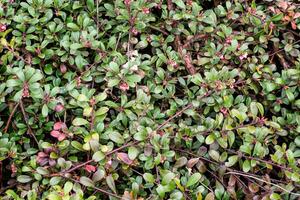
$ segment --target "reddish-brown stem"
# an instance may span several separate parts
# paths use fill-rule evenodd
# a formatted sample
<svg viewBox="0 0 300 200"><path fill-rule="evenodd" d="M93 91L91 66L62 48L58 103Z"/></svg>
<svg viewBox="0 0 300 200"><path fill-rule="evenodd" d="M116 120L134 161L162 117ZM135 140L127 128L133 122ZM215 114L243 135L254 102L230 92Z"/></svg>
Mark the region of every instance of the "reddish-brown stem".
<svg viewBox="0 0 300 200"><path fill-rule="evenodd" d="M20 103L20 107L23 115L24 120L27 126L29 135L31 135L31 136L35 141L37 145L39 145L38 141L33 132L29 124L28 123L28 117L24 108L24 107L23 103L22 98L19 103Z"/></svg>
<svg viewBox="0 0 300 200"><path fill-rule="evenodd" d="M60 174L71 173L69 172L75 171L75 170L84 166L94 161L91 159L83 163L79 164L68 170L67 170L60 172Z"/></svg>
<svg viewBox="0 0 300 200"><path fill-rule="evenodd" d="M225 149L227 152L238 155L247 159L252 160L253 160L267 164L283 169L290 171L292 170L292 169L285 166L280 165L272 162L273 161L269 161L254 157L250 156L247 156L238 151L234 151L230 149Z"/></svg>
<svg viewBox="0 0 300 200"><path fill-rule="evenodd" d="M12 111L9 116L7 123L4 129L4 133L7 133L7 131L9 127L13 116L16 111L17 107L19 106L20 102L18 102L14 107Z"/></svg>
<svg viewBox="0 0 300 200"><path fill-rule="evenodd" d="M197 40L206 38L209 37L205 34L199 34L195 35L191 38L187 40L186 41L184 45L181 47L185 48L188 48L191 43Z"/></svg>
<svg viewBox="0 0 300 200"><path fill-rule="evenodd" d="M178 53L185 63L185 67L188 72L192 75L196 73L196 70L192 62L192 58L189 52L187 52L184 54L183 50L184 48L180 40L179 36L176 36L175 39L175 44L177 48Z"/></svg>

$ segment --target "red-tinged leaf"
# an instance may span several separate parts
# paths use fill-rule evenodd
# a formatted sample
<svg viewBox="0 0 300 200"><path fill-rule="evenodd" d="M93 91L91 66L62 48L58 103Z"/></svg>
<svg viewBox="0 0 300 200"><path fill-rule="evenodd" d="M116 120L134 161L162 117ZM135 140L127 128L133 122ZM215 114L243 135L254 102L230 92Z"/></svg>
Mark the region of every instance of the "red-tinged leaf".
<svg viewBox="0 0 300 200"><path fill-rule="evenodd" d="M58 130L62 129L66 127L65 123L61 122L56 122L54 125L53 129L56 130Z"/></svg>
<svg viewBox="0 0 300 200"><path fill-rule="evenodd" d="M85 168L86 171L90 173L93 172L97 171L96 170L96 167L92 165L86 165Z"/></svg>
<svg viewBox="0 0 300 200"><path fill-rule="evenodd" d="M63 133L60 133L60 134L57 139L60 141L63 141L66 137L67 136Z"/></svg>
<svg viewBox="0 0 300 200"><path fill-rule="evenodd" d="M292 29L296 30L297 28L297 23L296 25L295 21L292 21L291 23Z"/></svg>
<svg viewBox="0 0 300 200"><path fill-rule="evenodd" d="M200 158L194 158L190 159L187 163L187 167L189 168L193 168L194 165L198 163L199 159Z"/></svg>
<svg viewBox="0 0 300 200"><path fill-rule="evenodd" d="M298 12L294 14L293 18L295 19L300 17L300 12Z"/></svg>
<svg viewBox="0 0 300 200"><path fill-rule="evenodd" d="M52 130L50 134L52 134L50 135L54 137L57 138L61 135L60 131L54 130Z"/></svg>
<svg viewBox="0 0 300 200"><path fill-rule="evenodd" d="M129 165L130 165L134 162L131 160L130 161L128 154L124 153L117 153L117 158L123 162Z"/></svg>

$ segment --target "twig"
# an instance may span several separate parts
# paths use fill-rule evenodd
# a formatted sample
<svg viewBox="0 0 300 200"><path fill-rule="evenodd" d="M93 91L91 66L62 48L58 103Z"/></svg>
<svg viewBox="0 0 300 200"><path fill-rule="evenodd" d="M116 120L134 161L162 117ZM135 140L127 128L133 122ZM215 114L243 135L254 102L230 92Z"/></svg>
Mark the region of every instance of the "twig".
<svg viewBox="0 0 300 200"><path fill-rule="evenodd" d="M167 0L167 7L169 11L173 10L173 5L172 0Z"/></svg>
<svg viewBox="0 0 300 200"><path fill-rule="evenodd" d="M278 185L268 181L266 181L262 179L255 176L254 176L247 174L242 173L233 171L229 171L231 172L227 172L226 174L230 174L243 176L246 177L251 178L264 183L269 184L278 188L282 190L283 190L283 191L296 196L300 196L300 193L297 193L291 192L284 188Z"/></svg>
<svg viewBox="0 0 300 200"><path fill-rule="evenodd" d="M99 35L99 0L96 0L96 14L97 20L96 18L97 28L97 39Z"/></svg>
<svg viewBox="0 0 300 200"><path fill-rule="evenodd" d="M173 148L171 149L177 151L184 153L186 153L186 154L191 156L195 158L199 158L199 159L207 162L218 166L222 165L222 163L217 162L201 156L195 154L185 150ZM226 169L229 171L237 172L245 174L251 175L253 174L243 172L227 167ZM271 179L272 181L280 183L288 184L289 183L285 182L275 179ZM297 183L296 185L298 187L300 187Z"/></svg>
<svg viewBox="0 0 300 200"><path fill-rule="evenodd" d="M148 27L159 32L160 32L165 35L169 35L167 32L159 28L152 25L148 25Z"/></svg>
<svg viewBox="0 0 300 200"><path fill-rule="evenodd" d="M11 122L13 116L16 111L17 107L19 106L20 102L18 102L14 107L12 111L9 116L7 123L4 129L4 133L7 133L7 131Z"/></svg>
<svg viewBox="0 0 300 200"><path fill-rule="evenodd" d="M221 163L216 162L201 156L195 154L185 150L174 148L171 149L177 151L184 153L185 153L196 158L200 158L198 159L208 162L212 164L218 165Z"/></svg>
<svg viewBox="0 0 300 200"><path fill-rule="evenodd" d="M79 164L68 170L65 170L59 173L60 174L70 173L71 172L88 164L94 161L91 159L83 163Z"/></svg>
<svg viewBox="0 0 300 200"><path fill-rule="evenodd" d="M274 52L271 54L270 53L270 57L271 57L280 52L284 51L284 47L283 49L278 50ZM299 40L295 42L291 45L294 45L298 43L300 43L300 40Z"/></svg>
<svg viewBox="0 0 300 200"><path fill-rule="evenodd" d="M187 40L186 39L185 45L184 43L183 48L187 48L190 44L196 40L203 39L209 37L205 34L199 34L195 35L191 38Z"/></svg>
<svg viewBox="0 0 300 200"><path fill-rule="evenodd" d="M190 54L189 52L188 54L188 52L184 54L183 51L184 48L182 44L178 35L175 38L175 44L177 48L177 50L180 56L184 61L185 63L185 67L188 72L192 75L196 73L196 70L192 62L192 58Z"/></svg>
<svg viewBox="0 0 300 200"><path fill-rule="evenodd" d="M100 192L109 196L116 197L114 198L122 199L122 197L117 195L113 193L111 193L105 190L94 186L89 186L92 188ZM64 177L65 178L69 179L73 181L82 185L80 181L76 180L76 179Z"/></svg>
<svg viewBox="0 0 300 200"><path fill-rule="evenodd" d="M279 168L284 169L289 171L293 170L291 168L287 167L274 163L271 161L269 161L258 158L250 156L247 156L238 151L234 151L230 149L224 149L227 151L233 154L235 154L243 157L250 160L254 160L267 164L278 167Z"/></svg>
<svg viewBox="0 0 300 200"><path fill-rule="evenodd" d="M116 45L115 46L115 52L117 50L121 36L122 34L120 32L119 34Z"/></svg>
<svg viewBox="0 0 300 200"><path fill-rule="evenodd" d="M33 138L38 146L39 146L39 145L38 141L33 132L29 124L28 123L28 117L25 111L22 99L21 99L19 103L20 103L20 107L23 115L23 117L28 128L28 132Z"/></svg>

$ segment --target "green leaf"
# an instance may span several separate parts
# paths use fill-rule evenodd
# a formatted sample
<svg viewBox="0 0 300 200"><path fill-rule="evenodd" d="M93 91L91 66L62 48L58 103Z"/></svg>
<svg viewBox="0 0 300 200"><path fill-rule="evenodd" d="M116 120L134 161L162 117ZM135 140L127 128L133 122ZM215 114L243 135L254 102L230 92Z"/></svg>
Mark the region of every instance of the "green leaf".
<svg viewBox="0 0 300 200"><path fill-rule="evenodd" d="M162 184L165 185L169 184L175 177L175 174L171 172L168 172L168 173L164 175L162 180Z"/></svg>
<svg viewBox="0 0 300 200"><path fill-rule="evenodd" d="M112 176L113 175L110 175L106 177L106 182L110 189L115 193L116 193L116 189L115 182Z"/></svg>
<svg viewBox="0 0 300 200"><path fill-rule="evenodd" d="M80 178L80 183L85 186L90 187L94 187L94 183L90 178L83 176Z"/></svg>
<svg viewBox="0 0 300 200"><path fill-rule="evenodd" d="M79 43L74 43L70 45L70 49L72 50L76 50L83 47L83 45Z"/></svg>
<svg viewBox="0 0 300 200"><path fill-rule="evenodd" d="M205 65L205 64L210 62L210 58L204 57L202 57L197 60L198 61L198 65Z"/></svg>
<svg viewBox="0 0 300 200"><path fill-rule="evenodd" d="M204 22L211 25L216 26L217 24L217 19L216 15L213 10L207 10L204 14L205 18L203 19L203 23Z"/></svg>
<svg viewBox="0 0 300 200"><path fill-rule="evenodd" d="M31 181L32 179L30 176L26 175L21 175L17 177L17 181L21 183L26 183Z"/></svg>
<svg viewBox="0 0 300 200"><path fill-rule="evenodd" d="M174 2L179 8L180 6L180 8L185 10L186 9L185 2L184 4L183 0L173 0L173 4Z"/></svg>
<svg viewBox="0 0 300 200"><path fill-rule="evenodd" d="M57 185L62 179L61 177L53 177L49 180L51 181L49 182L51 186Z"/></svg>
<svg viewBox="0 0 300 200"><path fill-rule="evenodd" d="M46 117L48 116L48 108L46 104L44 104L42 108L42 114L45 118Z"/></svg>
<svg viewBox="0 0 300 200"><path fill-rule="evenodd" d="M12 190L10 189L5 192L9 197L12 197L12 199L17 200L23 200Z"/></svg>
<svg viewBox="0 0 300 200"><path fill-rule="evenodd" d="M108 112L109 110L109 108L107 107L103 107L99 108L95 113L95 116L99 116L104 114Z"/></svg>
<svg viewBox="0 0 300 200"><path fill-rule="evenodd" d="M87 3L87 7L90 12L92 12L95 8L94 0L87 0L86 5Z"/></svg>
<svg viewBox="0 0 300 200"><path fill-rule="evenodd" d="M69 23L68 22L67 27L74 31L76 31L80 30L79 26L78 26L74 23Z"/></svg>
<svg viewBox="0 0 300 200"><path fill-rule="evenodd" d="M155 182L154 176L153 175L149 173L145 173L144 175L143 173L143 178L144 178L146 182L153 183Z"/></svg>
<svg viewBox="0 0 300 200"><path fill-rule="evenodd" d="M98 151L94 153L92 159L97 162L101 161L102 160L106 157L105 156L101 151Z"/></svg>
<svg viewBox="0 0 300 200"><path fill-rule="evenodd" d="M119 84L120 80L116 78L111 78L113 79L109 79L107 85L108 83L108 87L113 87Z"/></svg>
<svg viewBox="0 0 300 200"><path fill-rule="evenodd" d="M258 109L255 102L251 102L250 105L250 110L253 116L256 117L258 113Z"/></svg>
<svg viewBox="0 0 300 200"><path fill-rule="evenodd" d="M65 194L68 194L70 191L71 193L71 191L73 187L73 183L69 181L68 181L64 184L64 188L63 189Z"/></svg>
<svg viewBox="0 0 300 200"><path fill-rule="evenodd" d="M205 140L205 143L209 145L213 143L214 143L215 139L215 138L214 134L211 134L207 136Z"/></svg>
<svg viewBox="0 0 300 200"><path fill-rule="evenodd" d="M130 160L134 160L138 155L139 153L138 149L136 147L130 146L132 147L129 147L128 151L128 155Z"/></svg>
<svg viewBox="0 0 300 200"><path fill-rule="evenodd" d="M135 85L133 84L141 81L141 77L139 75L133 74L135 75L130 75L125 78L129 81L128 82L129 86L133 86L132 87Z"/></svg>
<svg viewBox="0 0 300 200"><path fill-rule="evenodd" d="M82 118L75 118L72 122L73 125L76 126L80 126L89 124L90 123L86 120Z"/></svg>
<svg viewBox="0 0 300 200"><path fill-rule="evenodd" d="M6 86L9 87L13 87L18 86L22 84L22 81L14 79L10 79L6 82Z"/></svg>
<svg viewBox="0 0 300 200"><path fill-rule="evenodd" d="M220 155L218 151L211 149L211 151L210 149L208 153L210 157L216 161L219 161Z"/></svg>
<svg viewBox="0 0 300 200"><path fill-rule="evenodd" d="M286 44L284 48L284 49L286 52L290 52L293 48L293 45L291 44Z"/></svg>
<svg viewBox="0 0 300 200"><path fill-rule="evenodd" d="M42 79L43 77L43 75L39 72L35 71L37 72L32 76L28 82L29 83L34 83Z"/></svg>
<svg viewBox="0 0 300 200"><path fill-rule="evenodd" d="M243 171L245 172L249 172L251 168L251 164L249 160L245 160L243 163Z"/></svg>
<svg viewBox="0 0 300 200"><path fill-rule="evenodd" d="M287 96L290 102L292 102L295 98L295 97L291 90L290 89L286 89L288 90L285 90Z"/></svg>
<svg viewBox="0 0 300 200"><path fill-rule="evenodd" d="M42 167L39 167L36 169L37 173L38 173L42 175L45 175L49 174L49 171L46 169Z"/></svg>
<svg viewBox="0 0 300 200"><path fill-rule="evenodd" d="M279 14L273 16L271 19L273 22L279 21L283 18L284 14L283 13L279 13Z"/></svg>
<svg viewBox="0 0 300 200"><path fill-rule="evenodd" d="M118 64L114 62L110 62L109 65L109 69L116 73L120 72L119 71L119 65Z"/></svg>
<svg viewBox="0 0 300 200"><path fill-rule="evenodd" d="M195 173L191 176L189 178L187 182L186 187L189 187L195 185L197 183L198 183L202 176L201 174L197 172L198 173Z"/></svg>
<svg viewBox="0 0 300 200"><path fill-rule="evenodd" d="M105 171L102 169L98 169L93 175L92 180L95 182L102 180L105 176Z"/></svg>
<svg viewBox="0 0 300 200"><path fill-rule="evenodd" d="M108 135L110 139L118 144L123 144L125 141L121 134L116 131L113 131L108 134Z"/></svg>
<svg viewBox="0 0 300 200"><path fill-rule="evenodd" d="M231 166L235 165L238 160L239 157L236 155L232 156L231 155L228 159L228 162L225 162L225 164L227 167L231 167Z"/></svg>

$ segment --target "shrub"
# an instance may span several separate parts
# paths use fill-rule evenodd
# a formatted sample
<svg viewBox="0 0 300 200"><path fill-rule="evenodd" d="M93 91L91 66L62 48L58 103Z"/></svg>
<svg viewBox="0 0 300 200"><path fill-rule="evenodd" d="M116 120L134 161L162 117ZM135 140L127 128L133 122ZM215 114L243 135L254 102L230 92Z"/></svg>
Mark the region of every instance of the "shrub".
<svg viewBox="0 0 300 200"><path fill-rule="evenodd" d="M228 1L156 0L96 0L77 1L63 0L1 0L0 7L1 66L0 71L0 192L2 199L47 199L52 200L91 199L225 199L297 199L300 195L300 98L300 58L299 54L300 4L285 0L246 1L242 0Z"/></svg>

